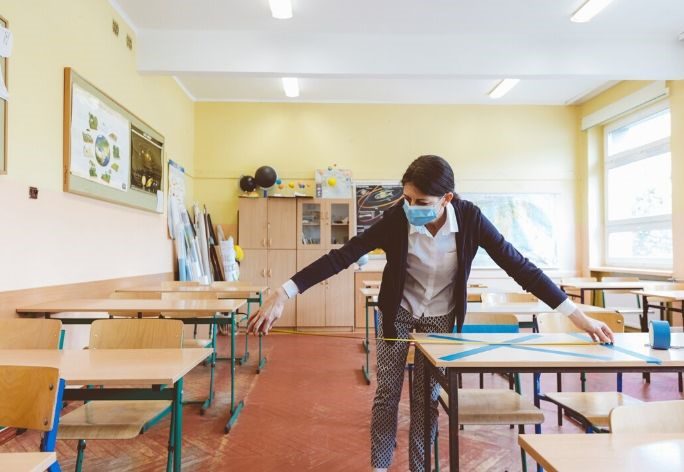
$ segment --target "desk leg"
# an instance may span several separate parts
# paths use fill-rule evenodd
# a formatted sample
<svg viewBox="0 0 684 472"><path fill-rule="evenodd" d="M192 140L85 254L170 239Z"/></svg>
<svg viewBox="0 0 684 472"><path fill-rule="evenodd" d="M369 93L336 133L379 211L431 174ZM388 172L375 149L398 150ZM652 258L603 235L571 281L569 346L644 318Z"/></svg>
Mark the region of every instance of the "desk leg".
<svg viewBox="0 0 684 472"><path fill-rule="evenodd" d="M648 332L648 313L649 311L648 298L645 294L642 297L642 313L640 318L641 332ZM643 373L642 376L646 383L650 383L650 373Z"/></svg>
<svg viewBox="0 0 684 472"><path fill-rule="evenodd" d="M182 432L182 407L183 403L182 399L183 389L183 377L176 382L174 387L175 391L174 394L174 399L172 407L174 411L173 418L173 439L174 443L173 452L173 468L174 472L181 472Z"/></svg>
<svg viewBox="0 0 684 472"><path fill-rule="evenodd" d="M246 364L249 358L249 350L248 343L249 335L245 330L245 345L243 355L238 361L239 365L242 365ZM251 303L248 299L246 310L247 319L249 319L251 312Z"/></svg>
<svg viewBox="0 0 684 472"><path fill-rule="evenodd" d="M450 463L450 471L459 471L459 429L460 431L458 412L458 376L452 369L448 369L447 375L449 402L449 410L448 414L449 418L449 441Z"/></svg>
<svg viewBox="0 0 684 472"><path fill-rule="evenodd" d="M259 336L259 360L257 369L256 373L258 374L262 371L266 364L267 359L263 354L263 338L261 334ZM259 296L259 307L261 307L263 299L262 298L262 294L260 291Z"/></svg>
<svg viewBox="0 0 684 472"><path fill-rule="evenodd" d="M230 417L224 429L224 433L228 433L236 421L244 405L244 404L241 400L236 406L235 397L235 350L236 314L234 311L231 315L231 324L230 337L231 343L230 361L231 365L230 370L231 387L230 402Z"/></svg>
<svg viewBox="0 0 684 472"><path fill-rule="evenodd" d="M370 362L369 329L369 311L368 299L366 299L365 310L365 341L361 341L365 351L366 362L364 366L362 366L362 372L368 386L371 382L370 375Z"/></svg>
<svg viewBox="0 0 684 472"><path fill-rule="evenodd" d="M580 288L580 304L585 304L585 289Z"/></svg>
<svg viewBox="0 0 684 472"><path fill-rule="evenodd" d="M211 344L212 354L210 357L210 382L208 398L206 400L202 405L200 409L200 414L203 415L213 402L214 394L215 373L217 353L217 342L218 324L216 322L210 325L211 333ZM216 315L213 316L214 320L216 321Z"/></svg>

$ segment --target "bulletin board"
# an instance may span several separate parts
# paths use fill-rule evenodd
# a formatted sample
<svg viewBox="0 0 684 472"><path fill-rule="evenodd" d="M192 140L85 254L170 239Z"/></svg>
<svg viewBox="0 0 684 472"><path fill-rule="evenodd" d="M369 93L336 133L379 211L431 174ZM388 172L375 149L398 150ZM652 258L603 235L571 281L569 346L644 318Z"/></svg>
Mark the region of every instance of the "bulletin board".
<svg viewBox="0 0 684 472"><path fill-rule="evenodd" d="M163 174L165 166L163 147L164 137L67 66L64 70L64 140L63 153L64 191L144 210L160 213L164 211Z"/></svg>

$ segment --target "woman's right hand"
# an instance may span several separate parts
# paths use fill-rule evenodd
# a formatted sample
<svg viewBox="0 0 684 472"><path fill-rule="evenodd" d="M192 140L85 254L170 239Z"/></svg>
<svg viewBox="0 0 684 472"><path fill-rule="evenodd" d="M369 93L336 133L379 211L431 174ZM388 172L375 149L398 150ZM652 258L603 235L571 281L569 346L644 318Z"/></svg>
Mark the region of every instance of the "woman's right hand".
<svg viewBox="0 0 684 472"><path fill-rule="evenodd" d="M275 321L281 317L284 308L284 304L289 298L282 287L279 288L269 295L259 309L249 318L248 325L248 333L259 334L257 333L267 334Z"/></svg>

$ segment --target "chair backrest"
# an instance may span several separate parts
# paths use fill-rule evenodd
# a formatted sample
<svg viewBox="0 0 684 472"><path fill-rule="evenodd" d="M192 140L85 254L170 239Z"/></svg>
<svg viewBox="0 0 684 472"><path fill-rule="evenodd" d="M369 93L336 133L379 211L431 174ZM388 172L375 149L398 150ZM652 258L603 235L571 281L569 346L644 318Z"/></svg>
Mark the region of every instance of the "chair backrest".
<svg viewBox="0 0 684 472"><path fill-rule="evenodd" d="M529 293L509 292L485 292L481 294L482 304L497 305L508 303L535 303L539 300L537 297Z"/></svg>
<svg viewBox="0 0 684 472"><path fill-rule="evenodd" d="M609 417L611 434L634 433L640 434L657 433L669 433L680 434L684 433L684 400L676 400L674 401L662 401L631 404L617 407L612 410Z"/></svg>
<svg viewBox="0 0 684 472"><path fill-rule="evenodd" d="M60 320L54 319L7 318L9 319L0 319L0 349L58 349L62 324Z"/></svg>
<svg viewBox="0 0 684 472"><path fill-rule="evenodd" d="M515 333L519 332L519 325L517 317L513 314L499 314L477 313L467 314L461 332L466 333Z"/></svg>
<svg viewBox="0 0 684 472"><path fill-rule="evenodd" d="M154 318L147 319L106 319L94 321L91 326L89 349L150 349L181 348L183 340L183 322L179 320L173 320Z"/></svg>
<svg viewBox="0 0 684 472"><path fill-rule="evenodd" d="M171 289L178 287L191 286L198 286L200 282L196 281L163 281L161 284L162 289L166 290Z"/></svg>
<svg viewBox="0 0 684 472"><path fill-rule="evenodd" d="M0 424L7 427L31 429L46 432L52 430L55 419L56 407L62 408L58 403L58 397L61 393L60 386L59 372L57 368L49 367L23 366L0 366Z"/></svg>
<svg viewBox="0 0 684 472"><path fill-rule="evenodd" d="M540 333L573 333L582 332L569 318L568 316L561 313L554 312L552 313L545 313L537 315L537 323ZM624 315L614 312L586 312L585 314L591 318L604 322L614 333L624 333Z"/></svg>

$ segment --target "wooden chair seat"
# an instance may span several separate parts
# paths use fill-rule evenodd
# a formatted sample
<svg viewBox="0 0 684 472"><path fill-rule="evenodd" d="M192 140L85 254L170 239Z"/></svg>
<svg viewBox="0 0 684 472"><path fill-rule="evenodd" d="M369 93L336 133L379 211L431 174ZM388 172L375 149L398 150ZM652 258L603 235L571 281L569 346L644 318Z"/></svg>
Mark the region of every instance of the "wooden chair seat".
<svg viewBox="0 0 684 472"><path fill-rule="evenodd" d="M209 347L211 343L211 339L191 338L183 340L183 348L202 348Z"/></svg>
<svg viewBox="0 0 684 472"><path fill-rule="evenodd" d="M0 470L7 471L38 472L43 472L57 461L55 452L27 452L25 453L0 453Z"/></svg>
<svg viewBox="0 0 684 472"><path fill-rule="evenodd" d="M544 422L544 416L541 410L535 407L533 403L512 390L504 389L458 389L458 401L459 423L465 425L499 425L522 424L540 424ZM448 407L449 398L445 391L441 390L440 397L445 406Z"/></svg>
<svg viewBox="0 0 684 472"><path fill-rule="evenodd" d="M552 401L578 413L596 427L608 429L610 412L616 407L631 404L642 403L640 400L625 394L617 392L552 392L545 395Z"/></svg>
<svg viewBox="0 0 684 472"><path fill-rule="evenodd" d="M145 424L162 414L170 407L171 402L163 400L156 401L92 401L68 413L61 418L57 437L62 440L69 439L82 439L86 440L107 439L131 439L137 437L141 432Z"/></svg>

